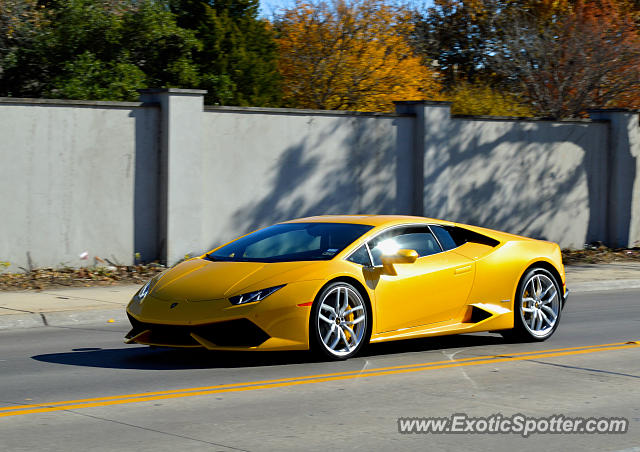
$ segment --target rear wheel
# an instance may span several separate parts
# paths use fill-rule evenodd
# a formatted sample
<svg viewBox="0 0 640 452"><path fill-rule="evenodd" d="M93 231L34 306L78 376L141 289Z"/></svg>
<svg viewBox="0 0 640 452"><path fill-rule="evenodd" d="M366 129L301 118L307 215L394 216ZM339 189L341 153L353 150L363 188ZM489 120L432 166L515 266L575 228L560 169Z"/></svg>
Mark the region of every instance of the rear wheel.
<svg viewBox="0 0 640 452"><path fill-rule="evenodd" d="M334 360L342 360L347 359L357 354L368 340L370 322L368 309L363 297L356 288L345 282L335 282L327 286L321 291L313 305L310 320L310 342L313 349L322 355Z"/></svg>
<svg viewBox="0 0 640 452"><path fill-rule="evenodd" d="M556 330L560 321L562 304L559 284L551 273L541 268L533 268L527 272L518 285L514 307L514 329L502 333L505 338L526 341L543 341L550 337Z"/></svg>

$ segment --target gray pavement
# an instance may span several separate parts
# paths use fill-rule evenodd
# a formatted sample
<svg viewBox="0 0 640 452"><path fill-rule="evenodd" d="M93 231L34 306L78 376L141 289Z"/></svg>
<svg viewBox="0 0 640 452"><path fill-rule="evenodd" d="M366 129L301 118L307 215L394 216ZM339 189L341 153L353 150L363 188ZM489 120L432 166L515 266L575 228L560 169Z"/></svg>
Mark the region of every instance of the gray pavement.
<svg viewBox="0 0 640 452"><path fill-rule="evenodd" d="M60 327L0 330L0 450L5 451L200 451L237 450L260 451L392 450L565 451L633 451L640 443L640 347L625 344L640 339L640 290L577 292L564 310L558 331L547 342L513 344L494 334L473 334L376 344L363 355L344 362L322 362L303 352L261 353L232 353L163 349L121 343L128 326L123 321ZM573 417L623 417L630 420L627 434L535 434L527 438L514 434L398 434L398 417L449 417L456 412L480 417L496 414L544 417L556 414ZM32 411L16 414L16 407L27 403L56 411ZM316 377L345 372L355 378L331 380ZM245 385L242 390L232 390L234 385ZM294 383L264 383L275 380ZM204 388L224 388L207 392Z"/></svg>
<svg viewBox="0 0 640 452"><path fill-rule="evenodd" d="M107 323L119 320L124 320L126 316L124 307L139 288L139 285L114 285L114 286L83 288L56 289L40 291L15 291L0 292L0 329L25 328L47 326L70 326L90 322L100 322Z"/></svg>
<svg viewBox="0 0 640 452"><path fill-rule="evenodd" d="M567 285L574 293L583 292L605 290L614 290L630 288L640 288L640 263L632 262L623 262L621 263L595 264L589 264L566 266Z"/></svg>
<svg viewBox="0 0 640 452"><path fill-rule="evenodd" d="M51 326L70 326L90 322L99 322L106 323L126 318L124 308L133 295L139 289L140 285L115 285L115 286L61 289L38 291L14 291L0 292L0 330L5 329ZM573 294L590 291L609 290L621 290L635 288L640 288L640 263L628 262L629 263L589 264L566 267L567 285Z"/></svg>

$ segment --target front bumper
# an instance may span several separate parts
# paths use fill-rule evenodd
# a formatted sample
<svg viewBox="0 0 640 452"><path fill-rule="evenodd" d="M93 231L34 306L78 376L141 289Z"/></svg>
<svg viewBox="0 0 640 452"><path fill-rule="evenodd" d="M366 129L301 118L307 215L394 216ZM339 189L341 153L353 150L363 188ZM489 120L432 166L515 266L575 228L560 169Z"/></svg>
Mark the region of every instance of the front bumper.
<svg viewBox="0 0 640 452"><path fill-rule="evenodd" d="M248 319L240 319L195 326L171 325L153 324L141 322L129 315L129 319L132 325L132 329L126 336L127 342L148 343L146 344L186 347L210 347L214 346L229 347L258 347L271 337Z"/></svg>
<svg viewBox="0 0 640 452"><path fill-rule="evenodd" d="M308 302L312 301L323 281L308 281L289 284L260 302L235 306L226 299L192 302L178 297L167 300L155 299L152 292L141 302L132 299L126 310L133 328L125 338L125 343L136 343L150 345L176 347L202 347L212 350L305 350L309 348L308 330L310 309Z"/></svg>

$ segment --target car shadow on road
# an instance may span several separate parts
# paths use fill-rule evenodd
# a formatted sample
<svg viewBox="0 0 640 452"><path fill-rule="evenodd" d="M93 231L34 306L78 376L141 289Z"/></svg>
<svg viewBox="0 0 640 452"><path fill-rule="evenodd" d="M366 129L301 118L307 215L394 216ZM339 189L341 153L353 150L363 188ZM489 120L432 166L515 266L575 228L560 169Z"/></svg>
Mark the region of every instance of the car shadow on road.
<svg viewBox="0 0 640 452"><path fill-rule="evenodd" d="M31 358L37 361L66 365L120 369L157 370L210 369L224 368L261 367L322 362L321 358L311 352L303 351L263 352L244 352L210 351L202 349L186 349L154 348L133 345L128 347L104 349L96 348L80 348L67 352L37 355ZM371 345L359 356L369 358L393 354L400 355L449 349L474 348L491 345L505 344L505 340L496 335L483 334L460 335L398 341ZM425 356L425 361L430 360Z"/></svg>

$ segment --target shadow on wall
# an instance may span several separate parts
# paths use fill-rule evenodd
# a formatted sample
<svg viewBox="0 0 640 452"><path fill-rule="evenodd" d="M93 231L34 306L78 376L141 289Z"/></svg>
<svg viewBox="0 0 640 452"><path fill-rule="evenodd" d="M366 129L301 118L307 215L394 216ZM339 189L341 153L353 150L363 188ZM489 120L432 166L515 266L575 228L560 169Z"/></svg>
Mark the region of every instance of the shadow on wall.
<svg viewBox="0 0 640 452"><path fill-rule="evenodd" d="M631 152L632 146L638 147L638 143L631 143L629 139L630 134L636 137L632 130L626 129L626 127L636 128L640 127L636 113L629 124L625 124L626 130L617 131L619 141L614 149L616 155L610 156L611 176L608 187L610 195L608 206L607 218L609 218L607 240L611 246L621 247L640 246L640 242L636 241L638 236L635 228L640 228L640 224L633 225L633 207L634 187L636 179L637 159Z"/></svg>
<svg viewBox="0 0 640 452"><path fill-rule="evenodd" d="M425 216L478 225L557 242L564 247L581 248L585 243L607 240L611 207L609 187L609 124L601 122L567 122L472 119L453 118L425 124L423 199ZM233 145L233 157L223 161L233 164L223 183L226 204L209 217L207 228L214 227L212 246L244 233L281 221L308 216L331 214L380 214L409 213L410 197L411 166L406 165L414 125L408 117L346 116L264 116L252 122L243 118L217 118L213 136ZM626 187L629 196L618 201L614 209L625 208L629 217L632 187ZM212 154L217 165L227 151L220 144ZM626 156L618 162L635 172L634 157ZM220 196L218 191L210 188L212 197ZM625 220L628 238L630 217Z"/></svg>
<svg viewBox="0 0 640 452"><path fill-rule="evenodd" d="M309 216L335 214L363 214L394 213L396 208L396 162L395 119L371 117L342 117L314 126L317 132L305 134L305 138L281 151L274 147L272 165L264 170L264 181L252 181L255 185L255 198L236 209L231 218L231 230L238 233L251 231L281 221Z"/></svg>
<svg viewBox="0 0 640 452"><path fill-rule="evenodd" d="M161 188L159 155L160 143L159 129L160 111L158 107L134 108L130 115L135 118L135 142L134 211L134 252L139 254L141 260L147 262L158 260L163 256L164 238L167 232L160 229L162 225L160 209L164 199Z"/></svg>
<svg viewBox="0 0 640 452"><path fill-rule="evenodd" d="M470 120L454 119L449 123L449 128L434 129L428 139L433 143L444 143L434 148L448 149L448 158L429 158L425 159L425 185L424 189L425 215L502 230L527 236L555 241L566 247L577 247L594 240L602 240L606 233L607 185L607 133L605 124Z"/></svg>

